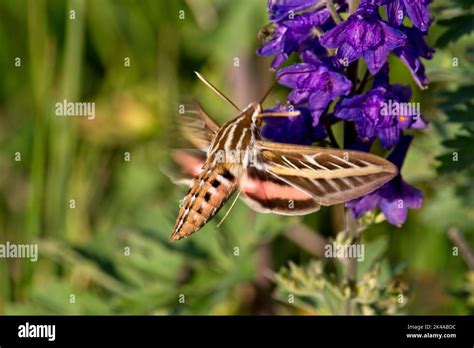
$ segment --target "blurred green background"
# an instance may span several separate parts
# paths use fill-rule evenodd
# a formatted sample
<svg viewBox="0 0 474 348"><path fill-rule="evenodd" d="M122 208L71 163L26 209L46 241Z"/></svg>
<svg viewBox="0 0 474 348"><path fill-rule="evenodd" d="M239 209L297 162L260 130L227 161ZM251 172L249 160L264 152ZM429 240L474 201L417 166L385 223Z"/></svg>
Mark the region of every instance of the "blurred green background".
<svg viewBox="0 0 474 348"><path fill-rule="evenodd" d="M193 95L220 123L233 116L233 110L202 85L192 73L195 69L201 72L240 106L260 98L274 77L268 69L271 60L256 56L257 32L267 23L266 2L254 0L227 1L223 0L154 1L112 0L21 0L0 2L0 243L39 243L39 261L34 263L27 259L0 259L0 314L341 314L345 293L342 265L321 258L321 246L343 229L342 207L324 208L318 213L302 218L256 214L239 201L221 228L215 226L227 209L191 238L172 244L168 240L185 188L174 185L161 169L171 167L170 150L177 144L175 128L179 102ZM474 244L474 205L472 135L473 36L457 32L439 41L451 24L432 26L428 42L438 45L434 60L425 63L432 83L426 92L416 88L406 67L392 56L391 73L394 82L410 83L430 127L417 133L402 172L406 181L424 191L425 197L421 210L410 210L407 223L400 229L383 222L370 224L363 234L367 256L359 268L361 294L368 285L368 296L358 302L375 310L362 313L471 314L474 306L474 278L461 254L455 255L447 230L458 230L469 246ZM55 104L64 100L95 103L96 118L55 116ZM434 1L432 8L436 19L451 18L468 13L460 1ZM393 312L383 304L400 294L400 287L407 299ZM279 88L267 100L268 107L285 98L287 90ZM455 147L462 155L458 163L449 162ZM381 273L376 277L363 278L366 271ZM456 110L462 110L466 117L459 120ZM459 66L453 66L453 58L458 58ZM391 287L394 280L404 286Z"/></svg>

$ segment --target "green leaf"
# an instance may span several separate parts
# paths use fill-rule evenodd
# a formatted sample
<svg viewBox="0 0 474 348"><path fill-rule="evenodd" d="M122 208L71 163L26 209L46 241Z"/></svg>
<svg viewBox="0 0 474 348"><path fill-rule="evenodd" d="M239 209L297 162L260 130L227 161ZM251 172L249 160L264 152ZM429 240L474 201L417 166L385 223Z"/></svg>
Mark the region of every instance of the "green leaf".
<svg viewBox="0 0 474 348"><path fill-rule="evenodd" d="M448 117L450 122L457 123L469 123L474 122L474 117L473 110L466 110L452 109L448 111L447 110L446 114Z"/></svg>
<svg viewBox="0 0 474 348"><path fill-rule="evenodd" d="M446 47L449 43L454 42L460 39L461 37L470 33L474 30L474 15L470 14L463 15L444 20L439 20L438 24L442 26L446 26L449 28L437 39L435 46L442 48Z"/></svg>
<svg viewBox="0 0 474 348"><path fill-rule="evenodd" d="M456 91L444 91L438 94L444 101L438 105L444 110L449 110L460 104L469 104L472 108L472 101L474 101L474 85L467 85L459 87Z"/></svg>
<svg viewBox="0 0 474 348"><path fill-rule="evenodd" d="M367 272L373 267L375 263L382 255L387 249L388 245L388 239L385 235L381 237L376 239L368 242L364 242L364 260L358 263L359 265L359 272L362 274Z"/></svg>
<svg viewBox="0 0 474 348"><path fill-rule="evenodd" d="M440 167L438 167L438 171L443 174L457 172L468 169L472 167L474 163L474 152L467 150L463 151L457 150L452 153L448 153L443 155L436 158L438 160L442 163ZM457 157L457 161L452 159Z"/></svg>

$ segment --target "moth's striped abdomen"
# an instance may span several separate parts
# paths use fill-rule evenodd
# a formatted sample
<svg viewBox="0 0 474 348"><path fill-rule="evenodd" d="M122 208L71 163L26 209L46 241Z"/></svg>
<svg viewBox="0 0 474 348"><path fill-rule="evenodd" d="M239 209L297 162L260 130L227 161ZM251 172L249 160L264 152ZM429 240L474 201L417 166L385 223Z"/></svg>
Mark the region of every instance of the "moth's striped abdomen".
<svg viewBox="0 0 474 348"><path fill-rule="evenodd" d="M222 165L218 165L211 170L205 169L195 178L192 185L184 199L177 218L176 223L170 238L171 241L179 240L188 236L197 231L213 217L236 189L237 182L241 174L239 168L226 166Z"/></svg>

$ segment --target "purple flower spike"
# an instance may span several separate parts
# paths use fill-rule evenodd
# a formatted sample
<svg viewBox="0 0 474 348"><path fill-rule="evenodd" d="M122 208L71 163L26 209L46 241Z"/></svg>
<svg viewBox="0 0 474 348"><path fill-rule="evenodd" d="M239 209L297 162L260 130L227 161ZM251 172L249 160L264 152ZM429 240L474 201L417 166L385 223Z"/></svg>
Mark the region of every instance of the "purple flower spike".
<svg viewBox="0 0 474 348"><path fill-rule="evenodd" d="M407 35L407 40L403 46L395 49L394 53L400 58L409 69L415 81L421 89L425 89L429 81L426 75L424 66L420 58L431 59L435 51L433 48L429 47L424 38L424 33L415 28L402 27L401 30Z"/></svg>
<svg viewBox="0 0 474 348"><path fill-rule="evenodd" d="M269 140L294 144L309 145L316 141L323 140L327 135L323 124L313 125L313 119L308 109L303 107L298 107L293 110L301 112L299 116L285 118L283 117L269 117L265 118L265 125L262 130L262 135ZM289 111L289 109L280 105L276 106L278 107L266 110L268 112L282 112Z"/></svg>
<svg viewBox="0 0 474 348"><path fill-rule="evenodd" d="M339 73L331 70L323 63L314 56L309 54L304 54L303 59L306 63L296 64L283 69L278 72L279 83L293 89L288 97L288 101L293 104L299 104L307 102L313 117L313 126L319 124L319 117L332 100L342 95L346 95L351 91L352 84L348 79Z"/></svg>
<svg viewBox="0 0 474 348"><path fill-rule="evenodd" d="M272 23L261 32L265 40L257 54L274 57L272 68L276 71L279 84L292 88L287 98L289 106L279 106L269 110L284 111L293 107L301 112L301 116L285 118L267 117L261 133L264 137L273 141L308 145L327 138L326 127L342 121L355 126L355 135L350 131L344 139L352 141L344 144L344 148L368 152L376 139L386 150L394 149L387 158L398 166L400 172L394 179L367 195L346 203L356 218L379 206L389 223L400 226L406 221L408 208L420 208L424 194L401 179L400 170L412 138L403 134L405 130L425 128L427 124L421 115L420 104L411 102L412 90L408 85L395 85L390 83L388 55L393 52L406 65L420 88L426 88L428 81L422 59L431 59L434 51L426 42L425 37L430 25L429 0L361 0L355 13L347 0L334 0L336 14L330 12L324 0L268 0L268 12ZM369 73L373 76L372 84L368 85L370 77L367 73L362 80L348 65L364 58ZM280 68L293 53L298 53L297 62L290 66ZM409 17L414 26L409 28L403 25L405 17ZM384 6L388 20L383 20L379 13ZM324 123L319 119L324 116Z"/></svg>
<svg viewBox="0 0 474 348"><path fill-rule="evenodd" d="M423 193L419 190L406 183L401 176L400 171L408 149L412 140L412 136L403 136L393 151L388 158L392 163L396 164L399 170L399 174L392 180L377 190L363 197L347 202L345 206L352 209L353 218L357 218L361 216L365 213L379 206L386 218L388 222L399 227L404 224L407 218L408 208L420 208L423 200Z"/></svg>
<svg viewBox="0 0 474 348"><path fill-rule="evenodd" d="M356 12L348 18L348 20L341 23L321 37L320 41L322 45L328 48L338 48L337 56L343 63L349 63L363 56L371 73L375 75L386 62L389 52L403 45L406 39L405 34L399 30L393 28L383 22L378 13L378 6L371 3L362 3Z"/></svg>
<svg viewBox="0 0 474 348"><path fill-rule="evenodd" d="M430 14L429 5L432 0L387 0L387 14L390 25L400 26L402 24L405 14L409 17L415 27L424 32L428 31L430 24Z"/></svg>

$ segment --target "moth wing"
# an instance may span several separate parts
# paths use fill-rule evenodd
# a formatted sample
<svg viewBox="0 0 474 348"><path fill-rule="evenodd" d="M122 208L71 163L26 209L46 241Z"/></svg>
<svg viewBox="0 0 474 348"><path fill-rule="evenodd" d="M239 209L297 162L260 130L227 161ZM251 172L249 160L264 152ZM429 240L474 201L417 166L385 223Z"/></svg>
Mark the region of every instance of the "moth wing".
<svg viewBox="0 0 474 348"><path fill-rule="evenodd" d="M183 104L183 114L179 113L178 123L180 132L184 137L194 148L190 149L177 149L172 151L171 154L174 161L180 168L181 174L171 173L171 170L162 170L174 183L189 186L192 184L192 178L199 174L203 169L206 159L206 153L209 146L216 133L219 129L219 125L213 120L196 100L192 100L191 103Z"/></svg>
<svg viewBox="0 0 474 348"><path fill-rule="evenodd" d="M184 113L179 115L179 128L184 137L195 147L206 152L212 140L215 136L220 127L207 113L198 102L194 100L191 104L184 105Z"/></svg>
<svg viewBox="0 0 474 348"><path fill-rule="evenodd" d="M170 153L176 165L178 166L162 167L160 168L161 172L167 176L174 184L190 187L193 182L193 178L201 172L205 163L206 155L204 152L197 150L174 150Z"/></svg>
<svg viewBox="0 0 474 348"><path fill-rule="evenodd" d="M266 141L256 141L255 148L259 154L261 170L278 183L284 183L311 197L319 205L331 205L345 202L360 197L373 191L393 178L397 173L397 167L385 159L369 153L356 151L277 143Z"/></svg>

